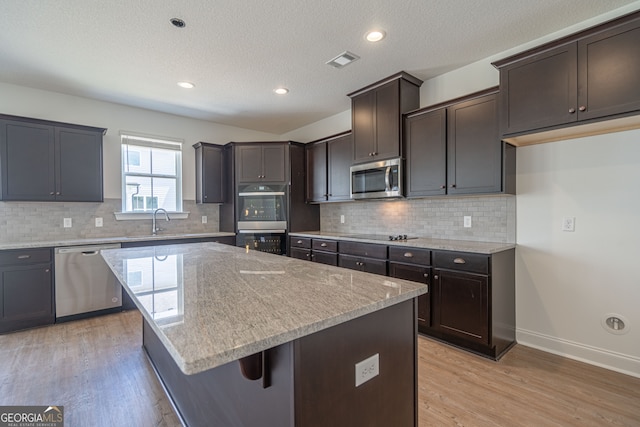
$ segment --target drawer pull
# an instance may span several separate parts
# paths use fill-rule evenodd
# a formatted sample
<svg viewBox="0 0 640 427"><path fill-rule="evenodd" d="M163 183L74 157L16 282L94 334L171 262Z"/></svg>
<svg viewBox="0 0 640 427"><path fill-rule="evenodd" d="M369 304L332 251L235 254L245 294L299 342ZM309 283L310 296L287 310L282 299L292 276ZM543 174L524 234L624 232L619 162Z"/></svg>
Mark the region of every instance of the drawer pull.
<svg viewBox="0 0 640 427"><path fill-rule="evenodd" d="M407 253L404 253L404 257L411 258L414 256L413 253L409 252L405 252Z"/></svg>
<svg viewBox="0 0 640 427"><path fill-rule="evenodd" d="M428 278L429 274L428 276L428 273L424 273L423 276L424 278Z"/></svg>
<svg viewBox="0 0 640 427"><path fill-rule="evenodd" d="M302 244L302 240L299 240L295 243L299 244Z"/></svg>
<svg viewBox="0 0 640 427"><path fill-rule="evenodd" d="M48 273L50 272L50 269L45 269L45 272Z"/></svg>
<svg viewBox="0 0 640 427"><path fill-rule="evenodd" d="M319 246L323 247L327 247L327 244L325 243L321 243L321 245Z"/></svg>
<svg viewBox="0 0 640 427"><path fill-rule="evenodd" d="M436 274L434 277L435 280L438 280L439 278L438 274L437 276Z"/></svg>
<svg viewBox="0 0 640 427"><path fill-rule="evenodd" d="M456 264L466 264L466 261L462 258L456 258L452 261Z"/></svg>
<svg viewBox="0 0 640 427"><path fill-rule="evenodd" d="M16 258L21 259L27 259L31 258L31 255L20 255Z"/></svg>

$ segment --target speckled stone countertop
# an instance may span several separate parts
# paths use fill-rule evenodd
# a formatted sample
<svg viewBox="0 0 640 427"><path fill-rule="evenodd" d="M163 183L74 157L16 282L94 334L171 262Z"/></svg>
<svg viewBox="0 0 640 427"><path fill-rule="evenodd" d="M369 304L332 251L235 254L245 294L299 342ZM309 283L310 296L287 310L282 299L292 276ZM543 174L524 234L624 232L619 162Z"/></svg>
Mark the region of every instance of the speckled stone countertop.
<svg viewBox="0 0 640 427"><path fill-rule="evenodd" d="M130 295L177 364L186 375L201 372L396 304L426 293L428 287L418 283L336 267L214 243L191 244L104 250L101 254Z"/></svg>
<svg viewBox="0 0 640 427"><path fill-rule="evenodd" d="M389 235L380 235L381 240L368 238L364 235L342 233L309 231L311 232L302 232L290 233L289 236L299 237L320 238L325 238L335 240L343 240L399 246L421 248L439 250L444 250L485 254L491 254L515 248L516 244L510 243L482 242L476 241L452 240L424 238L416 238L398 241L391 241L387 239Z"/></svg>
<svg viewBox="0 0 640 427"><path fill-rule="evenodd" d="M210 233L178 234L173 235L167 234L132 236L119 236L113 237L93 238L66 240L42 241L14 242L4 242L0 243L0 250L53 247L74 246L98 244L105 244L131 242L145 241L199 238L219 237L230 236L235 236L235 233L221 232L214 232Z"/></svg>

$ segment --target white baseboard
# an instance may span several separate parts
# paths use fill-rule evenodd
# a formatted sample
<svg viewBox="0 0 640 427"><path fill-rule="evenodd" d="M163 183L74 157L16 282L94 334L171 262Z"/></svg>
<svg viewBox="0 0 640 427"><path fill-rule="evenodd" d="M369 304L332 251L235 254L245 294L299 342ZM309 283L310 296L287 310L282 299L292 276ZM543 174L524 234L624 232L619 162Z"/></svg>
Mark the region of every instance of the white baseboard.
<svg viewBox="0 0 640 427"><path fill-rule="evenodd" d="M623 354L547 335L533 331L516 328L516 340L518 344L534 348L551 353L611 370L632 376L640 378L640 357L636 357Z"/></svg>

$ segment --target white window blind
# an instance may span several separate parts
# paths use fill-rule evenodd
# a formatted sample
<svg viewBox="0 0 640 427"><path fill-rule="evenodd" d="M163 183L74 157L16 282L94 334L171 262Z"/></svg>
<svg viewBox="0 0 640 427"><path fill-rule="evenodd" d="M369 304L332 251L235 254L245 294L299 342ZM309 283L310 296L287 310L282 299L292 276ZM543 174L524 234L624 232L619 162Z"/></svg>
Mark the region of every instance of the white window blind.
<svg viewBox="0 0 640 427"><path fill-rule="evenodd" d="M121 134L122 154L122 212L151 212L158 208L163 208L170 212L182 212L181 155L183 143L173 140L166 140L128 134Z"/></svg>

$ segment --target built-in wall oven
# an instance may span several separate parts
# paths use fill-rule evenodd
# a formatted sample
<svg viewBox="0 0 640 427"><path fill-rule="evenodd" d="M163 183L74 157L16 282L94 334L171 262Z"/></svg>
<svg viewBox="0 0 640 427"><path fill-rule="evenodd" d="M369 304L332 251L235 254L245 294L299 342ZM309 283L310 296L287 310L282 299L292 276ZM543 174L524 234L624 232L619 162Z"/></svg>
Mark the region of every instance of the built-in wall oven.
<svg viewBox="0 0 640 427"><path fill-rule="evenodd" d="M237 233L236 244L254 250L278 254L286 254L287 209L286 203L287 199L286 185L279 185L249 184L238 187Z"/></svg>

